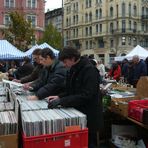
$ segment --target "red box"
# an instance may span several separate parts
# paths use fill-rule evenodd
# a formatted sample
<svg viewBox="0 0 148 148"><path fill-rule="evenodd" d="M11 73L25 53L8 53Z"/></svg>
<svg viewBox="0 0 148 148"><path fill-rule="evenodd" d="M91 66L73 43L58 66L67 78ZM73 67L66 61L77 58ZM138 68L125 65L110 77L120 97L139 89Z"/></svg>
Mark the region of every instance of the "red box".
<svg viewBox="0 0 148 148"><path fill-rule="evenodd" d="M148 100L132 100L134 101L130 101L128 104L128 116L138 121L142 122L143 120L143 111L144 109L148 109Z"/></svg>
<svg viewBox="0 0 148 148"><path fill-rule="evenodd" d="M75 131L71 132L58 133L54 134L46 135L37 136L27 137L24 135L23 136L23 148L88 148L88 129L84 129L84 130Z"/></svg>

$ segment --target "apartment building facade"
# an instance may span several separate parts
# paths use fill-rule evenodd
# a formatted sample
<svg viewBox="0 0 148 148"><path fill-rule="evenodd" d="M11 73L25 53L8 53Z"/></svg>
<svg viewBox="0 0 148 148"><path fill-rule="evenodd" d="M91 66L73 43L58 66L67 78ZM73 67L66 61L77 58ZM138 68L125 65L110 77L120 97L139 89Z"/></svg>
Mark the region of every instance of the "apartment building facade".
<svg viewBox="0 0 148 148"><path fill-rule="evenodd" d="M62 20L63 22L63 13L62 8L57 8L59 9L55 9L51 11L49 11L45 13L45 26L46 26L50 23L54 24L53 25L57 30L57 31L62 33L62 29L63 25Z"/></svg>
<svg viewBox="0 0 148 148"><path fill-rule="evenodd" d="M1 0L0 11L0 28L6 28L8 25L10 21L9 13L15 11L20 12L18 13L23 14L25 19L31 21L32 25L35 29L35 38L38 39L42 36L44 29L44 24L45 16L44 12L45 8L45 1L43 0ZM2 38L2 35L0 35L0 38Z"/></svg>
<svg viewBox="0 0 148 148"><path fill-rule="evenodd" d="M125 55L138 44L145 48L148 48L148 0L80 0L64 0L64 36L65 44L74 46L81 50L82 53L88 54L93 52L97 54L106 64L110 63L114 56L119 55Z"/></svg>

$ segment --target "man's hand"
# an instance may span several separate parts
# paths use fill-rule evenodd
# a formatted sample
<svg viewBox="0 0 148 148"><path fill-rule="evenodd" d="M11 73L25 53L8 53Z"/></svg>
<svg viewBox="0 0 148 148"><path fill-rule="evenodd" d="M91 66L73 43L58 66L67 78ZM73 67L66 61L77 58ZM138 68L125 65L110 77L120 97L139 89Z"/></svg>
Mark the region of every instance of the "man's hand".
<svg viewBox="0 0 148 148"><path fill-rule="evenodd" d="M28 96L28 100L38 100L38 97L36 96Z"/></svg>
<svg viewBox="0 0 148 148"><path fill-rule="evenodd" d="M23 85L23 89L26 90L33 90L33 89L30 85L30 83L26 83Z"/></svg>
<svg viewBox="0 0 148 148"><path fill-rule="evenodd" d="M21 83L21 80L15 79L11 80L14 82Z"/></svg>
<svg viewBox="0 0 148 148"><path fill-rule="evenodd" d="M51 109L58 107L59 104L60 106L60 98L56 98L58 99L49 100L48 104L48 108Z"/></svg>
<svg viewBox="0 0 148 148"><path fill-rule="evenodd" d="M47 97L48 102L49 100L58 99L60 97L58 96L51 96Z"/></svg>

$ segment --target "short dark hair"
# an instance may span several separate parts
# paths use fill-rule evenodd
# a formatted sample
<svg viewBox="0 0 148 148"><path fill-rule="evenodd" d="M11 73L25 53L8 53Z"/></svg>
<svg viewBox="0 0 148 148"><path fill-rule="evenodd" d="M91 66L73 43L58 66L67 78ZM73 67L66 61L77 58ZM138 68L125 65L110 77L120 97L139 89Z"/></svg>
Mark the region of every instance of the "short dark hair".
<svg viewBox="0 0 148 148"><path fill-rule="evenodd" d="M67 47L64 47L62 51L60 51L59 56L59 60L64 61L62 60L69 59L75 58L75 62L76 61L80 58L80 52L75 48L69 46L65 46Z"/></svg>
<svg viewBox="0 0 148 148"><path fill-rule="evenodd" d="M47 58L48 55L51 59L53 59L55 58L55 55L53 51L49 48L43 48L41 51L41 55L43 58Z"/></svg>
<svg viewBox="0 0 148 148"><path fill-rule="evenodd" d="M31 53L34 55L40 55L41 54L41 50L43 49L38 48L36 49Z"/></svg>
<svg viewBox="0 0 148 148"><path fill-rule="evenodd" d="M24 60L27 64L28 63L32 60L28 57L26 55L23 59L23 62Z"/></svg>

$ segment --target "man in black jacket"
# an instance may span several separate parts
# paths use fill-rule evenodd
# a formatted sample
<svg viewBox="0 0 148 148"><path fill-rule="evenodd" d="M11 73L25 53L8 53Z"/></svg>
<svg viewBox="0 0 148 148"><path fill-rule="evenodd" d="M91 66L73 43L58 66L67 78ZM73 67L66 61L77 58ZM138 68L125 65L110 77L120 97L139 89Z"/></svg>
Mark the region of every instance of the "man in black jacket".
<svg viewBox="0 0 148 148"><path fill-rule="evenodd" d="M52 50L48 48L45 48L41 50L41 53L39 57L40 58L40 62L44 67L41 75L39 80L35 83L31 84L32 90L33 91L35 91L35 95L33 96L29 96L29 99L32 100L43 99L49 96L50 95L56 95L62 92L64 88L64 86L66 75L67 70L64 66L62 62L61 62L57 59L56 59L54 54Z"/></svg>
<svg viewBox="0 0 148 148"><path fill-rule="evenodd" d="M49 102L48 107L50 108L54 108L58 106L58 105L62 105L64 107L73 107L85 114L87 115L87 124L89 132L89 148L93 148L97 147L97 131L102 128L103 119L102 106L102 101L99 88L99 72L95 66L91 64L89 60L87 60L89 59L84 57L80 58L80 53L75 49L71 47L66 47L60 52L59 57L59 59L63 62L66 67L70 68L70 72L67 76L66 86L66 90L65 94L62 94L58 96L50 96L49 98Z"/></svg>
<svg viewBox="0 0 148 148"><path fill-rule="evenodd" d="M21 78L20 80L16 79L15 79L12 81L18 82L26 85L25 86L25 87L29 87L30 83L33 81L37 80L39 78L40 74L42 71L43 67L40 63L39 56L41 52L42 49L38 48L34 50L32 54L32 56L34 63L34 68L31 74Z"/></svg>

